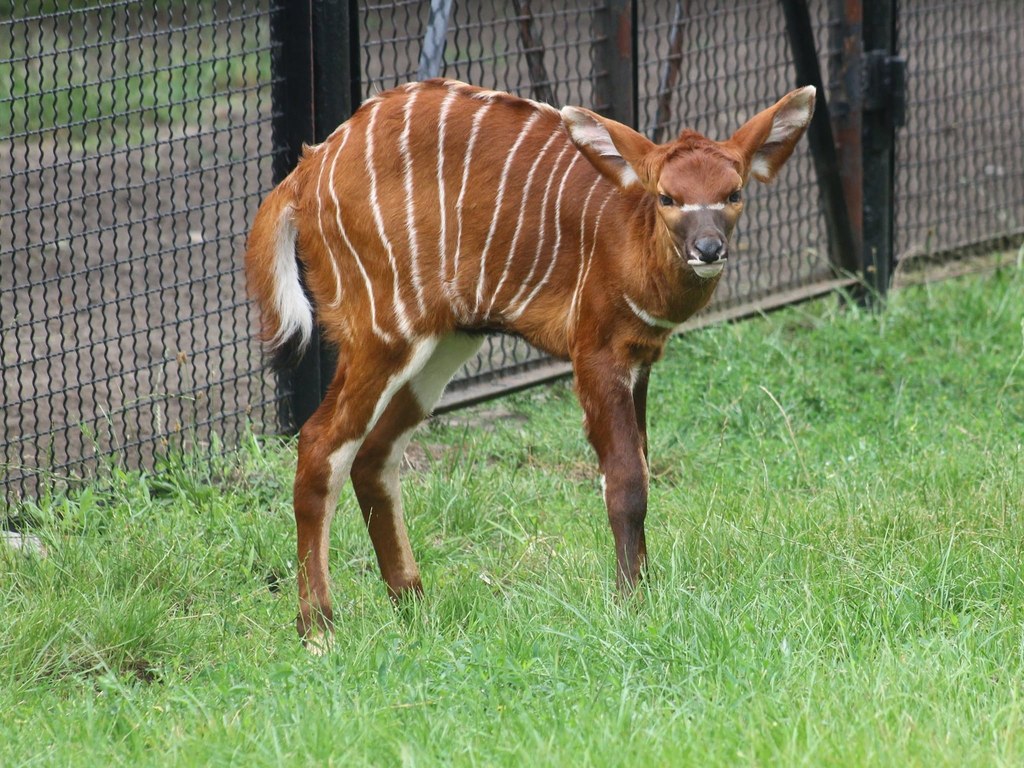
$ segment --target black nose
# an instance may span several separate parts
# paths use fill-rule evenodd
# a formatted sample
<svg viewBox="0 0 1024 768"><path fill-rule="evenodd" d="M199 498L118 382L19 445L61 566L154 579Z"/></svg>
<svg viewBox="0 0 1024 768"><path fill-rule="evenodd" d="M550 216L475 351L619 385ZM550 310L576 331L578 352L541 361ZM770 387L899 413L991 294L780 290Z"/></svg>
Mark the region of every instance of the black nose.
<svg viewBox="0 0 1024 768"><path fill-rule="evenodd" d="M694 246L699 255L701 261L707 263L712 263L717 261L724 256L725 249L725 245L723 241L716 237L701 237L696 240Z"/></svg>

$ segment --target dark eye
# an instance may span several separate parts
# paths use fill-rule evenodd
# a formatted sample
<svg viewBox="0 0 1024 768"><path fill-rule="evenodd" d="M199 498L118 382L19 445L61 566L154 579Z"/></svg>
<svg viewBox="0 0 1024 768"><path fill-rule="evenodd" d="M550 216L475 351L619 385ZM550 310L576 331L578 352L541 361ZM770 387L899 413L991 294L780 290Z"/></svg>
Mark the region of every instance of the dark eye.
<svg viewBox="0 0 1024 768"><path fill-rule="evenodd" d="M675 204L673 199L668 196L663 194L659 194L659 203L663 206L671 206Z"/></svg>
<svg viewBox="0 0 1024 768"><path fill-rule="evenodd" d="M734 204L741 202L742 198L742 194L741 190L735 190L728 198L728 202Z"/></svg>

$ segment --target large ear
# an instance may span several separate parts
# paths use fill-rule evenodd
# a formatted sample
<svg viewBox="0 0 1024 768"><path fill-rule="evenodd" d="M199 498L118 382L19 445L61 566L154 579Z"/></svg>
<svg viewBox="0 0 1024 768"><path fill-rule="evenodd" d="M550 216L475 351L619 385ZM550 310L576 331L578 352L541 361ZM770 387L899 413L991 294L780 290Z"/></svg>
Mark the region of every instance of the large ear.
<svg viewBox="0 0 1024 768"><path fill-rule="evenodd" d="M804 133L811 120L814 109L816 90L813 86L806 86L788 94L774 105L753 117L733 135L730 141L739 148L749 164L750 173L761 182L770 182L792 153L796 144Z"/></svg>
<svg viewBox="0 0 1024 768"><path fill-rule="evenodd" d="M560 112L572 141L591 164L606 177L624 189L644 185L646 181L643 177L643 158L657 145L627 126L579 107L565 106Z"/></svg>

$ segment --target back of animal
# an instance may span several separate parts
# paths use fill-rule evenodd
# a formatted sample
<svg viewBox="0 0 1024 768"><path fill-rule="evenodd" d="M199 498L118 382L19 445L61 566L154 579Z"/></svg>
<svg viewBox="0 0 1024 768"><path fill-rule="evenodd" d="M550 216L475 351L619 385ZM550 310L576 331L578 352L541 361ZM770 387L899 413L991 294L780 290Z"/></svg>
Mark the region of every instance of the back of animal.
<svg viewBox="0 0 1024 768"><path fill-rule="evenodd" d="M369 100L322 144L307 150L300 165L284 186L293 190L299 256L307 266L307 282L319 311L330 316L325 328L363 328L368 314L378 335L408 338L458 327L500 327L521 317L528 308L543 307L564 319L589 250L593 249L602 212L615 198L615 186L596 171L573 145L558 111L547 105L446 80L412 84Z"/></svg>

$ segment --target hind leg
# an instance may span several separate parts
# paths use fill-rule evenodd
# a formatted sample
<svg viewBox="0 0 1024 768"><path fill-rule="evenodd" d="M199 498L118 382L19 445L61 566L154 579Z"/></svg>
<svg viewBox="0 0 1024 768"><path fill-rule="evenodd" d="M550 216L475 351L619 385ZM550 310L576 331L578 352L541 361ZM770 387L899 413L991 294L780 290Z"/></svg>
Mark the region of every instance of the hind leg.
<svg viewBox="0 0 1024 768"><path fill-rule="evenodd" d="M392 599L397 601L402 595L423 593L420 574L411 549L405 525L399 487L399 470L401 459L415 429L429 414L439 399L446 384L462 363L479 349L483 339L462 334L452 334L442 340L423 369L398 391L360 448L351 471L354 488L374 547L381 573Z"/></svg>
<svg viewBox="0 0 1024 768"><path fill-rule="evenodd" d="M327 558L330 525L341 489L349 474L359 449L397 391L422 369L436 347L435 338L398 348L364 345L353 352L342 362L323 402L300 430L298 463L294 488L294 508L297 530L299 614L296 625L300 636L315 643L320 635L332 629L333 617L330 600Z"/></svg>

